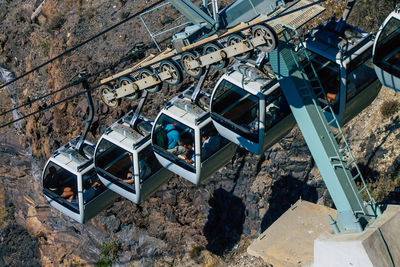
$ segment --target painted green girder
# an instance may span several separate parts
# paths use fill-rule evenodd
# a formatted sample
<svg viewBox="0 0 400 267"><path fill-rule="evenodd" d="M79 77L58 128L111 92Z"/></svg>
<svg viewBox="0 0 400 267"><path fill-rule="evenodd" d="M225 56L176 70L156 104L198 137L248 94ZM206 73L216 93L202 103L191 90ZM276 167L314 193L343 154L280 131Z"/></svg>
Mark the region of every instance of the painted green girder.
<svg viewBox="0 0 400 267"><path fill-rule="evenodd" d="M328 122L323 112L330 111L334 114L329 104L321 106L315 92L321 91L322 87L316 73L309 79L303 68L303 64L310 64L308 60L300 62L298 53L307 53L302 49L296 53L294 44L281 37L277 49L269 53L270 63L279 82L286 98L319 170L328 189L338 213L336 220L331 222L335 232L347 232L362 231L370 218L375 218L380 215L380 211L367 188L346 141L340 147L336 139L339 136L332 133L331 126L338 125L337 120ZM364 201L361 192L368 196L369 201ZM339 127L340 138L344 138L343 133Z"/></svg>

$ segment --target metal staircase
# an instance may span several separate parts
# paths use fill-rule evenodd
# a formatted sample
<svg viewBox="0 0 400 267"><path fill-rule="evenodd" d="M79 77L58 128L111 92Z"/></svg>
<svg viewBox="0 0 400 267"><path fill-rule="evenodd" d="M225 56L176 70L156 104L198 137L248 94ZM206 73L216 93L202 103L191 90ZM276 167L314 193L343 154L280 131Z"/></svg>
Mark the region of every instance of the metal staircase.
<svg viewBox="0 0 400 267"><path fill-rule="evenodd" d="M338 211L337 222L332 222L335 232L348 231L357 231L361 232L370 219L380 215L380 210L370 193L341 128L316 72L309 55L302 43L296 28L290 28L286 25L282 25L287 28L280 37L278 49L270 53L270 63L281 85L283 91L290 105L294 115L326 184ZM337 133L332 133L335 127Z"/></svg>

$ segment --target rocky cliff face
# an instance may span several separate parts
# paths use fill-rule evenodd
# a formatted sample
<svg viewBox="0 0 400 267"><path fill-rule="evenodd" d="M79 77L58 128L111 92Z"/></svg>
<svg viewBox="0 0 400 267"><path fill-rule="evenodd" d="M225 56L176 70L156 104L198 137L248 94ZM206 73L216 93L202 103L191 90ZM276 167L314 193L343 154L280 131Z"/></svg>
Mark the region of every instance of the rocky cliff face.
<svg viewBox="0 0 400 267"><path fill-rule="evenodd" d="M79 225L49 206L41 192L41 169L51 151L80 133L87 108L84 98L77 98L47 111L31 117L17 125L1 130L0 147L0 242L2 246L0 265L87 265L116 263L125 266L265 266L263 262L246 254L247 245L299 198L332 206L329 194L297 127L263 155L259 157L240 150L234 160L198 187L176 176L140 206L120 197L112 206L84 225ZM31 14L39 7L40 1L0 1L0 45L0 65L19 75L105 28L141 10L149 4L145 1L66 1L46 0L40 14L31 21ZM396 189L398 176L400 124L398 114L386 119L380 115L381 106L386 100L396 98L390 90L383 88L375 101L344 128L347 137L376 197L387 203L398 203L399 199ZM1 93L0 102L3 111L11 107L12 101L21 104L62 87L80 68L85 67L93 73L118 60L137 42L144 41L149 47L148 53L154 51L148 36L138 20L134 20L28 76ZM95 118L88 137L94 141L101 135L102 130L137 104L124 101L118 109L113 110L103 104L95 94ZM144 115L154 119L163 100L171 98L180 88L171 88L151 97L144 111ZM20 111L25 114L82 90L77 86L27 106ZM151 18L151 26L163 25L177 13L167 8L161 17ZM91 80L92 84L127 67L131 62L125 62ZM357 20L366 13L364 4L357 4L351 20L364 28ZM376 21L381 21L391 9L385 9L379 20L366 17L368 30L377 28ZM213 73L207 83L209 90L219 73ZM10 114L1 118L2 122L8 121L19 114ZM389 188L382 189L381 184L390 184ZM327 6L334 6L333 1L327 1Z"/></svg>

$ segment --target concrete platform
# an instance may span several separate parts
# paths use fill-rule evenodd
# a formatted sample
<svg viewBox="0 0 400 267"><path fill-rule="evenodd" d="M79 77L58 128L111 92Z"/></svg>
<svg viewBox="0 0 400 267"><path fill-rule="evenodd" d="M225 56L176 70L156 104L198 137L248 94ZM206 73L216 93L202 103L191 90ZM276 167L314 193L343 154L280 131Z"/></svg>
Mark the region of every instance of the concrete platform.
<svg viewBox="0 0 400 267"><path fill-rule="evenodd" d="M328 214L336 219L336 210L306 201L299 200L254 241L247 250L250 255L261 257L267 262L275 266L313 266L314 256L314 240L322 234L333 234L329 221Z"/></svg>
<svg viewBox="0 0 400 267"><path fill-rule="evenodd" d="M374 222L369 225L362 233L350 234L342 234L336 235L325 233L316 239L314 245L314 266L334 267L349 266L358 266L367 267L371 266L384 267L392 267L392 261L395 266L400 265L400 206L396 205L389 205L380 217Z"/></svg>

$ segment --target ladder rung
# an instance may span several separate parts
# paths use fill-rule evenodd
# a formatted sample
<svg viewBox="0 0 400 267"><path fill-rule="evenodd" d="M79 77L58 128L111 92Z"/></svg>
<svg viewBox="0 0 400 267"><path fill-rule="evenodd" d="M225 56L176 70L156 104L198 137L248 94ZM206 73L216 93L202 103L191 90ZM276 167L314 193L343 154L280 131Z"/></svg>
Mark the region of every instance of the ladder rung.
<svg viewBox="0 0 400 267"><path fill-rule="evenodd" d="M368 188L364 185L362 188L363 189L361 189L357 192L360 193Z"/></svg>
<svg viewBox="0 0 400 267"><path fill-rule="evenodd" d="M311 73L313 72L308 72L310 73L306 73L308 79L310 83L313 82L315 82L315 78L316 79L314 74Z"/></svg>
<svg viewBox="0 0 400 267"><path fill-rule="evenodd" d="M304 63L301 65L304 70L305 68L310 66L311 64L310 60L309 62L308 60L304 65Z"/></svg>
<svg viewBox="0 0 400 267"><path fill-rule="evenodd" d="M350 167L354 162L355 164L355 160L353 158L351 161L346 164L346 168Z"/></svg>
<svg viewBox="0 0 400 267"><path fill-rule="evenodd" d="M319 100L320 101L325 103L326 105L326 103L325 99L320 96L323 96L323 93L322 92L318 92L320 93L316 94L316 96Z"/></svg>
<svg viewBox="0 0 400 267"><path fill-rule="evenodd" d="M328 125L332 125L332 123L336 121L336 117L335 117L330 121L329 120Z"/></svg>
<svg viewBox="0 0 400 267"><path fill-rule="evenodd" d="M339 133L333 137L336 139L342 135L342 133Z"/></svg>
<svg viewBox="0 0 400 267"><path fill-rule="evenodd" d="M325 107L326 108L327 107L326 102L322 99L319 97L317 97L317 101L322 104L326 105L323 109L325 109L322 111L326 111Z"/></svg>
<svg viewBox="0 0 400 267"><path fill-rule="evenodd" d="M361 177L361 173L356 173L358 174L354 176L353 179L354 180L355 180L360 177Z"/></svg>
<svg viewBox="0 0 400 267"><path fill-rule="evenodd" d="M323 113L324 112L328 110L329 109L329 105L324 105L326 106L322 108ZM321 103L326 104L325 102L321 101ZM335 138L336 138L336 137L335 136Z"/></svg>

